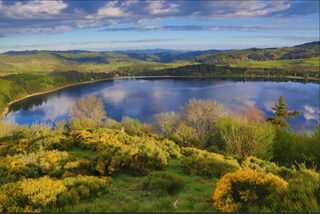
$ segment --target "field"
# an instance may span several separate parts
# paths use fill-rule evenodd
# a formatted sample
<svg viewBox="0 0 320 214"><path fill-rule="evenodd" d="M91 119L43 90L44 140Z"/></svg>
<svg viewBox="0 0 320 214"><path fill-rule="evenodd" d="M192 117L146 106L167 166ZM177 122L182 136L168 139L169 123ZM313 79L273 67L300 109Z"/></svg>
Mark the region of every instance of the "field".
<svg viewBox="0 0 320 214"><path fill-rule="evenodd" d="M277 68L296 69L296 70L303 69L318 70L320 65L320 57L318 56L319 57L314 57L302 59L294 59L278 60L258 61L250 60L246 62L238 63L234 63L230 65L234 67L255 68Z"/></svg>

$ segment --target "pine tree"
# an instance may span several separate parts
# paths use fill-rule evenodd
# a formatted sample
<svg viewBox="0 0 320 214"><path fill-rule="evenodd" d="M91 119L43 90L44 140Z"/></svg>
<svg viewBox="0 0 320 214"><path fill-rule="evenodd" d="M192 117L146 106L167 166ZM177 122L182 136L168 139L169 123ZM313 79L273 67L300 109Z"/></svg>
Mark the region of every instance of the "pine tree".
<svg viewBox="0 0 320 214"><path fill-rule="evenodd" d="M276 103L274 107L271 108L276 112L274 112L273 117L268 118L267 121L271 123L279 126L282 128L287 128L289 127L289 123L285 120L287 119L295 117L293 116L298 116L300 113L300 111L289 112L287 109L288 107L288 105L284 103L284 96L280 96L280 99L276 101Z"/></svg>

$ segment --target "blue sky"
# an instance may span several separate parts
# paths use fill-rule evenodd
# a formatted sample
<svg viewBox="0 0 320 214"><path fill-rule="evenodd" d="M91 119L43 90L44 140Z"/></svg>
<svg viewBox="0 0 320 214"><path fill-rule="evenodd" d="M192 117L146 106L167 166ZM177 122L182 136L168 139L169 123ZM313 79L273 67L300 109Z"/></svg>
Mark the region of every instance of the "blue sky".
<svg viewBox="0 0 320 214"><path fill-rule="evenodd" d="M0 53L12 50L69 50L74 49L103 51L135 49L162 48L188 50L221 49L238 49L256 47L284 47L319 40L319 1L296 0L288 1L255 1L251 0L243 1L218 0L214 1L189 0L185 1L158 1L154 0L126 1L122 0L114 1L97 1L53 0L47 1L41 0L25 1L0 0Z"/></svg>

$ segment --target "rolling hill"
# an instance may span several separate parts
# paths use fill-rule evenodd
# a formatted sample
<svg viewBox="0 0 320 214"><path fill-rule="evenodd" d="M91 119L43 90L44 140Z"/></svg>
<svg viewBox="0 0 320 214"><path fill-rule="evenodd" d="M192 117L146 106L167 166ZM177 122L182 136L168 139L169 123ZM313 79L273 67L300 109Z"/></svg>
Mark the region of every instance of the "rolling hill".
<svg viewBox="0 0 320 214"><path fill-rule="evenodd" d="M294 69L318 71L319 67L319 56L320 54L319 41L315 42L298 45L293 47L275 48L253 48L241 50L222 50L190 51L179 51L163 49L134 50L126 51L102 52L97 52L82 50L58 51L11 51L0 55L0 75L19 73L48 73L56 71L63 71L76 70L82 72L106 72L117 71L118 69L131 67L134 68L144 67L148 69L152 69L175 68L183 65L198 64L203 64L226 65L234 67L251 68L271 68Z"/></svg>

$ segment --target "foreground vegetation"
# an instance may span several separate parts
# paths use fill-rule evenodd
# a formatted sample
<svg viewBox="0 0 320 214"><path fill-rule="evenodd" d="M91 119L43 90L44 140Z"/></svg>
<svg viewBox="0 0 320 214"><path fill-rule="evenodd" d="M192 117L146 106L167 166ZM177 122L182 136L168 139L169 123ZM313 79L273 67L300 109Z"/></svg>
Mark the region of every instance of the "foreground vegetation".
<svg viewBox="0 0 320 214"><path fill-rule="evenodd" d="M320 159L320 142L319 127L310 135L292 133L286 130L286 120L299 112L289 112L282 97L276 103L274 116L266 121L261 111L253 106L232 115L223 105L211 100L192 100L179 111L158 114L156 124L143 124L137 120L125 116L120 123L107 117L102 101L94 97L77 101L70 110L70 122L57 122L54 126L47 124L35 124L30 127L13 125L5 121L0 121L0 212L320 212L320 177L319 173ZM154 133L160 132L161 136Z"/></svg>

